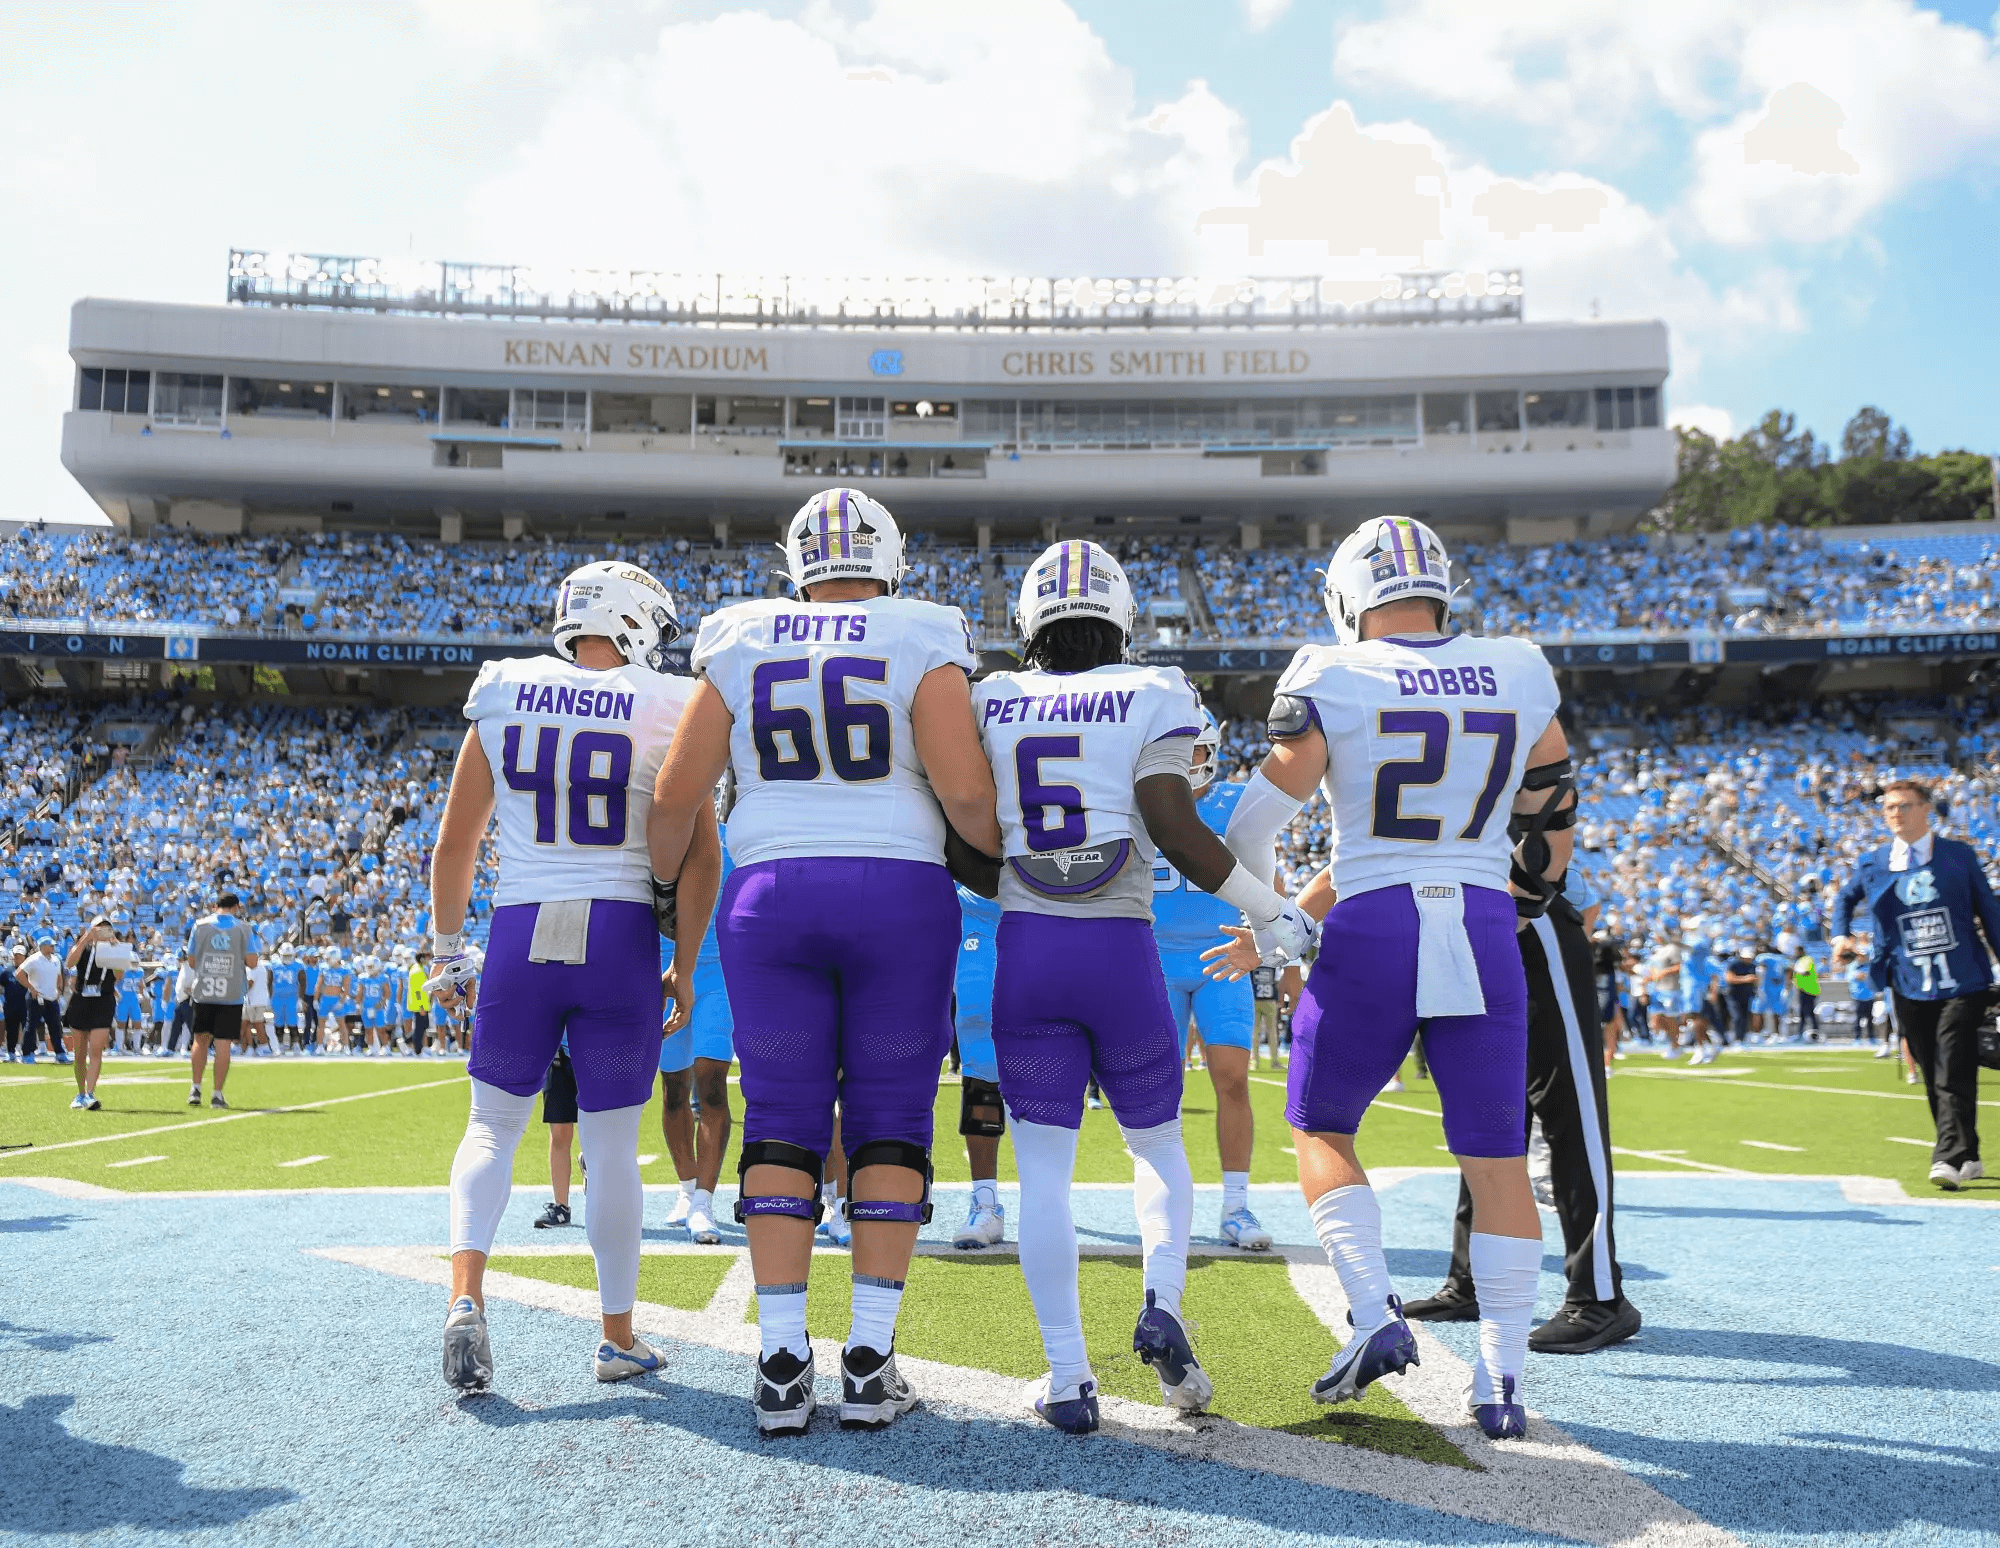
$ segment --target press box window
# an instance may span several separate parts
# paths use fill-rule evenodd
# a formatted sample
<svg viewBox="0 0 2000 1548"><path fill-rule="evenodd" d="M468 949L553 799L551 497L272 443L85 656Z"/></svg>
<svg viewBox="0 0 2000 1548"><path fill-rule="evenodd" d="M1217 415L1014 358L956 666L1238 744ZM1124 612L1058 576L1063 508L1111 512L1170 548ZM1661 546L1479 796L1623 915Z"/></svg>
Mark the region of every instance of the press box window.
<svg viewBox="0 0 2000 1548"><path fill-rule="evenodd" d="M1524 394L1527 425L1530 429L1587 428L1590 422L1590 395L1583 391L1538 391Z"/></svg>
<svg viewBox="0 0 2000 1548"><path fill-rule="evenodd" d="M160 424L219 425L222 417L224 378L220 375L160 372L157 379L153 416Z"/></svg>
<svg viewBox="0 0 2000 1548"><path fill-rule="evenodd" d="M439 389L371 384L342 384L340 388L341 417L350 421L375 418L395 419L419 422L437 422Z"/></svg>
<svg viewBox="0 0 2000 1548"><path fill-rule="evenodd" d="M583 432L587 422L587 392L515 388L512 395L511 429Z"/></svg>
<svg viewBox="0 0 2000 1548"><path fill-rule="evenodd" d="M82 368L78 408L87 411L145 414L149 406L150 371L114 368Z"/></svg>
<svg viewBox="0 0 2000 1548"><path fill-rule="evenodd" d="M507 427L510 407L510 393L504 389L474 389L449 387L444 390L444 420L450 423L473 424L497 429Z"/></svg>
<svg viewBox="0 0 2000 1548"><path fill-rule="evenodd" d="M1598 388L1595 393L1596 413L1596 427L1598 431L1627 430L1634 428L1659 428L1658 389L1651 387Z"/></svg>
<svg viewBox="0 0 2000 1548"><path fill-rule="evenodd" d="M1503 433L1518 432L1521 426L1519 393L1511 392L1481 392L1475 396L1477 430L1482 433Z"/></svg>
<svg viewBox="0 0 2000 1548"><path fill-rule="evenodd" d="M1463 393L1426 393L1423 397L1423 412L1424 432L1429 435L1455 435L1464 433L1471 422L1468 396Z"/></svg>
<svg viewBox="0 0 2000 1548"><path fill-rule="evenodd" d="M273 379L230 378L231 414L244 417L257 416L292 418L330 418L332 410L332 384L328 382L284 381Z"/></svg>

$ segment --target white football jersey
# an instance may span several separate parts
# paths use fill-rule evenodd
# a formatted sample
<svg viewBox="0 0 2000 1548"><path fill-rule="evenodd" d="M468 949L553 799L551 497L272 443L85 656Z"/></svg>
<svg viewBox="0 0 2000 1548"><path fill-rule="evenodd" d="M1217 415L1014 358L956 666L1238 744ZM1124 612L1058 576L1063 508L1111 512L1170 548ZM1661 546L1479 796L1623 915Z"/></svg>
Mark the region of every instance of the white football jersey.
<svg viewBox="0 0 2000 1548"><path fill-rule="evenodd" d="M1326 739L1329 762L1324 788L1332 809L1333 885L1339 898L1397 884L1430 881L1506 889L1510 867L1509 816L1534 744L1544 734L1560 702L1554 674L1538 647L1524 638L1390 637L1346 645L1302 647L1275 690L1307 701Z"/></svg>
<svg viewBox="0 0 2000 1548"><path fill-rule="evenodd" d="M727 824L730 856L737 865L805 856L872 856L942 863L946 822L918 758L911 720L913 699L925 674L948 664L971 674L977 663L968 627L959 609L897 596L844 603L767 599L731 606L703 619L691 663L713 685L733 717L730 752L737 796Z"/></svg>
<svg viewBox="0 0 2000 1548"><path fill-rule="evenodd" d="M1075 916L1151 918L1153 845L1138 811L1135 785L1150 774L1175 772L1185 777L1203 718L1199 696L1180 669L1115 664L1068 675L1032 670L993 674L974 687L974 713L995 777L1005 856L1000 901L1008 909Z"/></svg>
<svg viewBox="0 0 2000 1548"><path fill-rule="evenodd" d="M493 661L483 666L466 701L465 716L474 723L494 777L499 878L495 906L587 899L651 901L647 821L657 775L694 682L634 665L598 671L549 655Z"/></svg>

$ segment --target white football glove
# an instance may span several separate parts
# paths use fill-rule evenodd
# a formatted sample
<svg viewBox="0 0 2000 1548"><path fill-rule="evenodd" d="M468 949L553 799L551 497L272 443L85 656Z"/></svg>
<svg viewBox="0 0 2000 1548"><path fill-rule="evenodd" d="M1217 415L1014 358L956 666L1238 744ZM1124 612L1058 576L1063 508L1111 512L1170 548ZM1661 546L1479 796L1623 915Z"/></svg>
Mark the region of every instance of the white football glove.
<svg viewBox="0 0 2000 1548"><path fill-rule="evenodd" d="M466 986L477 977L479 962L467 946L463 932L433 936L432 974L425 981L426 994L434 996L442 989L461 996Z"/></svg>
<svg viewBox="0 0 2000 1548"><path fill-rule="evenodd" d="M1253 933L1253 941L1262 957L1277 956L1280 961L1266 965L1282 965L1288 962L1303 962L1306 953L1316 944L1320 926L1294 902L1288 902L1283 911L1264 928Z"/></svg>

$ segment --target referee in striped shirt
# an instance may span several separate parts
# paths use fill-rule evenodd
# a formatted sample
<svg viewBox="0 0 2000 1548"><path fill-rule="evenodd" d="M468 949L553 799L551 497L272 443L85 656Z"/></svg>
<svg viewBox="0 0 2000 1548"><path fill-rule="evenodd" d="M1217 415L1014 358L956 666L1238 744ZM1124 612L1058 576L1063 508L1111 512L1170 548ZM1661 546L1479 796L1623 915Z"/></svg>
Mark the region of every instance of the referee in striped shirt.
<svg viewBox="0 0 2000 1548"><path fill-rule="evenodd" d="M1539 1118L1549 1151L1555 1205L1564 1238L1567 1288L1563 1307L1530 1335L1529 1348L1540 1353L1586 1353L1630 1338L1640 1330L1641 1314L1623 1295L1613 1231L1613 1187L1602 1038L1590 928L1599 907L1580 872L1566 872L1543 915L1529 920L1519 937L1529 993L1527 1093L1531 1119ZM1480 1315L1468 1260L1473 1200L1462 1181L1447 1282L1436 1295L1406 1304L1404 1314L1415 1321L1476 1321Z"/></svg>

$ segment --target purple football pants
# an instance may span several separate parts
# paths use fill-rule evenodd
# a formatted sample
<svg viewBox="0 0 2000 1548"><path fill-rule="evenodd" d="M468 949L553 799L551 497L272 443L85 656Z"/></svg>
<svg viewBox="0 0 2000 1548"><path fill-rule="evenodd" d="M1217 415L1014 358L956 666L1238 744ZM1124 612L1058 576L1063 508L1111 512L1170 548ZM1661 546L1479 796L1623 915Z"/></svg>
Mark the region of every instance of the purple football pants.
<svg viewBox="0 0 2000 1548"><path fill-rule="evenodd" d="M595 1112L641 1105L648 1101L662 1043L661 942L649 903L600 899L592 901L584 964L534 963L528 960L539 905L510 905L494 910L485 963L478 981L469 1075L520 1097L539 1092L565 1032L576 1079L578 1108Z"/></svg>
<svg viewBox="0 0 2000 1548"><path fill-rule="evenodd" d="M1002 1095L1015 1120L1075 1130L1081 1126L1086 1090L1093 1070L1118 1121L1126 1129L1149 1129L1179 1115L1183 1071L1178 1033L1151 924L1134 918L1079 919L1008 910L998 926L992 1022Z"/></svg>
<svg viewBox="0 0 2000 1548"><path fill-rule="evenodd" d="M1418 1019L1415 1013L1418 939L1418 911L1409 885L1364 892L1336 903L1326 918L1317 959L1294 1022L1286 1117L1295 1129L1355 1135L1369 1104L1395 1075L1421 1026L1427 1063L1441 1100L1446 1141L1455 1155L1496 1158L1525 1155L1527 1026L1525 977L1516 935L1516 911L1509 893L1487 888L1465 886L1464 919L1487 1009L1483 1015Z"/></svg>
<svg viewBox="0 0 2000 1548"><path fill-rule="evenodd" d="M940 1067L952 1037L950 1003L960 939L960 915L953 883L943 865L889 858L805 857L739 865L722 888L716 930L742 1074L745 1143L769 1139L799 1145L824 1157L831 1147L834 1105L840 1105L843 1149L850 1155L869 1140L890 1139L930 1146Z"/></svg>

